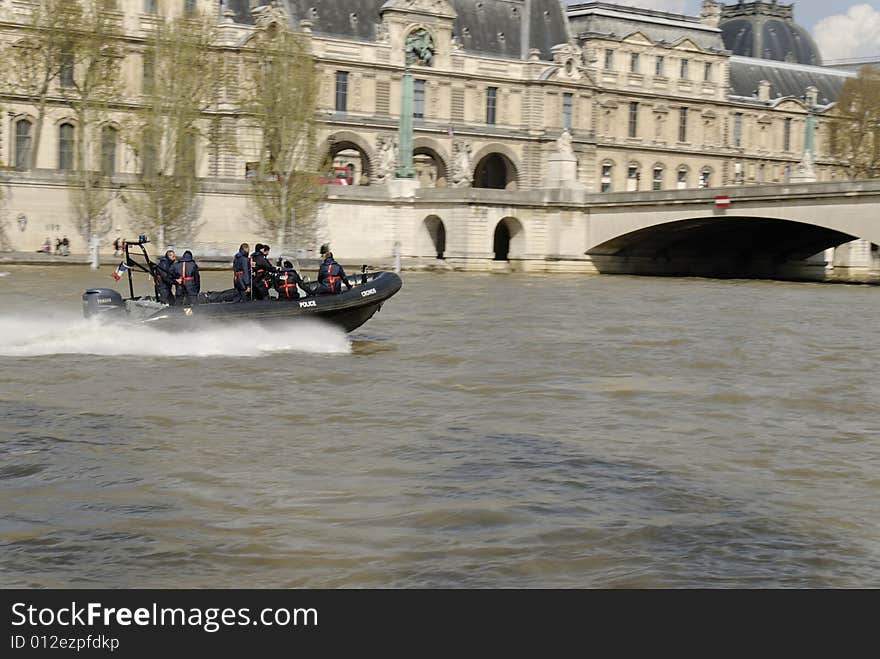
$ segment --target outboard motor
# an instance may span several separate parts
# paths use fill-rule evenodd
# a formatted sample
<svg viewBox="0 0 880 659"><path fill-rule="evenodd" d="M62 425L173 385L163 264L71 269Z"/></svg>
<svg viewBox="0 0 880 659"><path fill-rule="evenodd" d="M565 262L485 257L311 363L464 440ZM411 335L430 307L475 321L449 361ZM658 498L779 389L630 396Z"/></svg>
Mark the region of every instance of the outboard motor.
<svg viewBox="0 0 880 659"><path fill-rule="evenodd" d="M88 318L97 316L102 317L117 317L122 315L125 311L125 304L120 293L112 289L106 288L94 288L86 291L82 296L83 310L84 316Z"/></svg>

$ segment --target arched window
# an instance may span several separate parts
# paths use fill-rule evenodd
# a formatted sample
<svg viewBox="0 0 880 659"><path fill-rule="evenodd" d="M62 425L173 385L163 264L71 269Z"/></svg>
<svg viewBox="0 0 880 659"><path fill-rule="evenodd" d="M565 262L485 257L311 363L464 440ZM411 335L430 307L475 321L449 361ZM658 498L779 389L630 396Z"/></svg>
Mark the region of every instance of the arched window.
<svg viewBox="0 0 880 659"><path fill-rule="evenodd" d="M32 125L32 123L29 119L22 119L16 122L15 129L15 166L17 170L28 170L31 166Z"/></svg>
<svg viewBox="0 0 880 659"><path fill-rule="evenodd" d="M652 190L658 191L663 189L664 168L662 164L655 164L653 168L652 181Z"/></svg>
<svg viewBox="0 0 880 659"><path fill-rule="evenodd" d="M638 191L641 174L640 173L640 165L636 162L632 162L628 164L627 171L626 191Z"/></svg>
<svg viewBox="0 0 880 659"><path fill-rule="evenodd" d="M612 161L604 161L601 166L600 185L600 192L611 192L613 188L612 181L614 165Z"/></svg>
<svg viewBox="0 0 880 659"><path fill-rule="evenodd" d="M676 188L680 190L681 189L686 189L688 184L688 169L686 165L682 165L678 167L676 174Z"/></svg>
<svg viewBox="0 0 880 659"><path fill-rule="evenodd" d="M64 123L59 126L58 159L58 170L72 170L74 165L75 128L73 124L69 123Z"/></svg>
<svg viewBox="0 0 880 659"><path fill-rule="evenodd" d="M101 131L101 174L104 176L113 176L116 172L116 152L118 137L118 130L111 125L104 125Z"/></svg>
<svg viewBox="0 0 880 659"><path fill-rule="evenodd" d="M701 188L706 188L711 187L712 179L712 170L709 166L702 168L700 173L699 186Z"/></svg>

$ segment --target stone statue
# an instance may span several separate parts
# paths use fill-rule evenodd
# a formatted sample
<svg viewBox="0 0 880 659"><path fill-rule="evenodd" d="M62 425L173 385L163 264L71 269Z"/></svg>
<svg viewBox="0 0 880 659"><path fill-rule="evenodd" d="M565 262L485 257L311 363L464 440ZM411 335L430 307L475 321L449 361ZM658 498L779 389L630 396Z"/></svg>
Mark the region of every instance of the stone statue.
<svg viewBox="0 0 880 659"><path fill-rule="evenodd" d="M557 140L557 152L566 158L575 158L575 156L572 144L572 137L569 131L566 128L562 133Z"/></svg>
<svg viewBox="0 0 880 659"><path fill-rule="evenodd" d="M434 44L433 39L429 31L424 28L419 28L410 33L407 37L405 49L406 61L407 65L417 64L431 67L434 55Z"/></svg>
<svg viewBox="0 0 880 659"><path fill-rule="evenodd" d="M452 187L470 187L473 180L473 173L471 167L471 161L472 147L469 142L458 141L453 144L453 151L452 174L451 181Z"/></svg>
<svg viewBox="0 0 880 659"><path fill-rule="evenodd" d="M393 178L396 166L396 141L392 136L380 137L377 161L374 174L377 182L382 183L387 181Z"/></svg>

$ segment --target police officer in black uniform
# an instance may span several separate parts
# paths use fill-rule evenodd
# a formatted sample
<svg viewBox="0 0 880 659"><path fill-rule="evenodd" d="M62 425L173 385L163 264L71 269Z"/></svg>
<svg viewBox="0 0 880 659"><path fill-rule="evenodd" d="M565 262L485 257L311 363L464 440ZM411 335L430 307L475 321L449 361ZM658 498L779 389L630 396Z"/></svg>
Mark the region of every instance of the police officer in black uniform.
<svg viewBox="0 0 880 659"><path fill-rule="evenodd" d="M253 299L258 300L269 299L269 291L276 269L268 260L270 246L258 243L254 252L251 256L253 264L253 275L251 283L253 295Z"/></svg>
<svg viewBox="0 0 880 659"><path fill-rule="evenodd" d="M175 277L173 273L173 265L176 259L174 251L169 249L160 259L156 265L155 273L155 289L157 300L163 303L173 306L176 301L172 288L175 283Z"/></svg>
<svg viewBox="0 0 880 659"><path fill-rule="evenodd" d="M304 285L304 281L295 269L290 261L283 261L283 268L277 274L275 280L275 287L280 300L294 300L299 299L300 295L297 285Z"/></svg>
<svg viewBox="0 0 880 659"><path fill-rule="evenodd" d="M345 284L349 290L352 288L342 267L339 263L335 261L333 254L329 249L329 245L325 244L321 248L320 252L324 259L319 267L317 294L337 294L342 292L342 285Z"/></svg>
<svg viewBox="0 0 880 659"><path fill-rule="evenodd" d="M251 289L251 264L249 254L249 245L246 243L242 243L238 252L234 257L233 264L233 281L235 290L239 292L239 301L248 301Z"/></svg>
<svg viewBox="0 0 880 659"><path fill-rule="evenodd" d="M178 299L183 299L185 304L191 305L198 304L198 295L200 291L200 276L198 267L193 258L190 250L186 250L181 258L175 261L172 267L172 271L177 288L176 294Z"/></svg>

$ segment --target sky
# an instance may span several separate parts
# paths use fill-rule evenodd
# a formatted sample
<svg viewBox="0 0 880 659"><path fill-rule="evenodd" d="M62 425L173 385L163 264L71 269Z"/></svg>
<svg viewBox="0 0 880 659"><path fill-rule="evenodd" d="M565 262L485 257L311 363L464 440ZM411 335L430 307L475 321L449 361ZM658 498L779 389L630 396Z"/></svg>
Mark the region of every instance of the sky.
<svg viewBox="0 0 880 659"><path fill-rule="evenodd" d="M794 20L810 32L817 44L824 61L871 57L880 58L880 0L781 0L780 4L794 4ZM616 4L630 5L695 16L700 14L701 0L618 0ZM568 0L569 5L586 0ZM727 0L726 4L735 4L735 0Z"/></svg>

